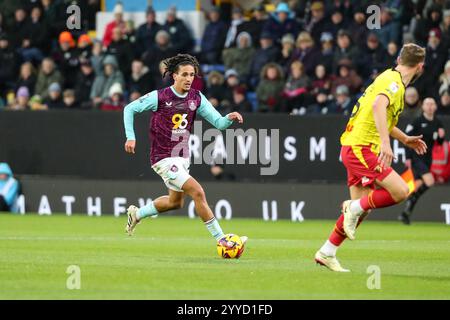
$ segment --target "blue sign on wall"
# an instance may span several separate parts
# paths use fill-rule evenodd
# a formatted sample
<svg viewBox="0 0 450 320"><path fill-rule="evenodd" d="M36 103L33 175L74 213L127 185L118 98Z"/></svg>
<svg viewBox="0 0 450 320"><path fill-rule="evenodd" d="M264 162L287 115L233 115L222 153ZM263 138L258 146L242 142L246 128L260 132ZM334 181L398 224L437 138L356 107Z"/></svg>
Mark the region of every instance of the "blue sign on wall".
<svg viewBox="0 0 450 320"><path fill-rule="evenodd" d="M176 6L177 10L182 11L191 11L196 10L196 0L154 0L150 2L156 11L165 11L172 6ZM149 1L147 0L128 0L124 1L112 0L105 0L106 11L113 11L114 7L116 3L121 2L124 7L124 11L130 12L139 11L145 11L148 5Z"/></svg>

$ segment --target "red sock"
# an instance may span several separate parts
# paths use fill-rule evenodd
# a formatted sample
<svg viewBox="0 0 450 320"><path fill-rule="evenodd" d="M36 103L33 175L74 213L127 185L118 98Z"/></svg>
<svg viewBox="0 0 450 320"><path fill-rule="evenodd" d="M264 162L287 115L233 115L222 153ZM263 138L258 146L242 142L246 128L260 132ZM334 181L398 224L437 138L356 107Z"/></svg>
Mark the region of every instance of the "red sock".
<svg viewBox="0 0 450 320"><path fill-rule="evenodd" d="M376 189L378 190L371 191L368 195L361 198L360 200L360 204L362 208L364 211L368 211L370 209L381 208L391 206L397 203L386 189Z"/></svg>
<svg viewBox="0 0 450 320"><path fill-rule="evenodd" d="M341 214L338 219L335 225L334 229L329 238L329 241L333 244L339 247L346 238L346 235L343 228L343 222L344 218L343 214ZM358 227L363 220L365 216L366 215L362 216L361 216L358 222L357 227Z"/></svg>

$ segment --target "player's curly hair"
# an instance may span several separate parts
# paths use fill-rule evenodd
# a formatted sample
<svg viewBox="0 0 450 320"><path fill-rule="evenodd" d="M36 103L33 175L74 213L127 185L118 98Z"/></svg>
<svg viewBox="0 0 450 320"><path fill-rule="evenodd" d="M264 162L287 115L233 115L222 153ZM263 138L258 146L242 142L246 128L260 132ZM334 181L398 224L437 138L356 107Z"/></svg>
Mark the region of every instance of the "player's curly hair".
<svg viewBox="0 0 450 320"><path fill-rule="evenodd" d="M198 75L200 67L198 62L196 58L195 57L188 54L178 54L175 56L170 58L164 59L163 63L165 70L163 74L163 79L167 74L171 75L177 72L180 66L189 65L193 66L195 70L195 74Z"/></svg>

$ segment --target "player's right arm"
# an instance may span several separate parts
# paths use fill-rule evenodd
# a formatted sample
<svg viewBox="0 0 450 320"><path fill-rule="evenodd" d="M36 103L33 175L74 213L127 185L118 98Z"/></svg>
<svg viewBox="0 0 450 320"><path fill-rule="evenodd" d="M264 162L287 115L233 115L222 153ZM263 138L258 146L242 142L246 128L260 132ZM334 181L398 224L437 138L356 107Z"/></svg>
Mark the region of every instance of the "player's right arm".
<svg viewBox="0 0 450 320"><path fill-rule="evenodd" d="M158 98L157 91L155 90L137 99L130 103L124 108L123 115L124 124L125 132L127 140L125 144L125 151L128 153L135 153L136 141L134 130L134 114L149 110L156 111L158 106Z"/></svg>
<svg viewBox="0 0 450 320"><path fill-rule="evenodd" d="M390 167L393 157L393 152L390 143L390 139L387 121L387 108L390 102L389 98L383 94L377 95L373 104L373 115L374 119L381 141L379 159L380 165L384 168Z"/></svg>

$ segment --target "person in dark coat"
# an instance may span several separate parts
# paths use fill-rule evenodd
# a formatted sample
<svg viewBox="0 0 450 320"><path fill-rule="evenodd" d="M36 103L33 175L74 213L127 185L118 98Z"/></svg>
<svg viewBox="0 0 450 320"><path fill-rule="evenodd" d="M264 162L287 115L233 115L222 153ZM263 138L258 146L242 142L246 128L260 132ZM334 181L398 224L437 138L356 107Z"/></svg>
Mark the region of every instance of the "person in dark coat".
<svg viewBox="0 0 450 320"><path fill-rule="evenodd" d="M154 46L155 42L155 37L157 32L163 28L156 20L156 14L152 6L147 8L146 15L146 22L139 26L136 33L135 51L137 56L141 56L144 52L150 49Z"/></svg>
<svg viewBox="0 0 450 320"><path fill-rule="evenodd" d="M224 45L228 27L227 27L226 23L220 20L220 13L219 8L215 7L208 13L208 16L210 21L206 26L201 42L201 62L208 64L219 64L221 61L221 56Z"/></svg>
<svg viewBox="0 0 450 320"><path fill-rule="evenodd" d="M9 41L9 37L4 33L0 35L0 96L4 96L7 90L14 88L16 78L20 59L18 55L10 46Z"/></svg>
<svg viewBox="0 0 450 320"><path fill-rule="evenodd" d="M330 21L326 14L324 5L322 1L314 1L311 5L311 15L310 19L306 22L305 28L311 35L316 43L320 43L320 37L323 32L330 30Z"/></svg>
<svg viewBox="0 0 450 320"><path fill-rule="evenodd" d="M75 93L81 109L91 109L93 106L90 97L91 90L96 76L92 65L89 59L80 61L80 70L77 75L77 79L75 87Z"/></svg>
<svg viewBox="0 0 450 320"><path fill-rule="evenodd" d="M171 7L167 13L166 23L164 24L163 29L169 33L173 48L176 53L188 53L192 51L194 46L194 40L190 31L182 20L176 17L176 7Z"/></svg>

